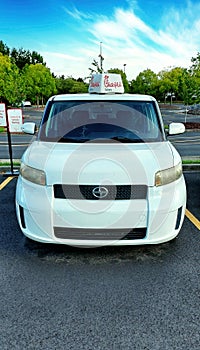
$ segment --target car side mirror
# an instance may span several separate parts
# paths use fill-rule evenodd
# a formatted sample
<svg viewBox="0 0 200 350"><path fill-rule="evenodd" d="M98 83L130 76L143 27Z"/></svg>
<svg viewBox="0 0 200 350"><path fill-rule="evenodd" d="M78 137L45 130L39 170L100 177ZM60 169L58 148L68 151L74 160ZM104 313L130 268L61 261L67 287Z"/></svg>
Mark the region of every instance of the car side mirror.
<svg viewBox="0 0 200 350"><path fill-rule="evenodd" d="M36 129L36 124L33 122L27 122L23 124L21 130L22 128L22 132L25 132L23 133L34 135L36 131L37 127Z"/></svg>
<svg viewBox="0 0 200 350"><path fill-rule="evenodd" d="M185 125L182 123L170 123L169 125L168 134L171 135L181 134L185 132Z"/></svg>

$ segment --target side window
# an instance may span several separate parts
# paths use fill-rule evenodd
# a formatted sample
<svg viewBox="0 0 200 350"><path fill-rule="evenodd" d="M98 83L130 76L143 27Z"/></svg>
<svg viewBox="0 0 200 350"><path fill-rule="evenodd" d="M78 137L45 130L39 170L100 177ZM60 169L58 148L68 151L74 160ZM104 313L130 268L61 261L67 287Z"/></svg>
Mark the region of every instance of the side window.
<svg viewBox="0 0 200 350"><path fill-rule="evenodd" d="M145 107L146 111L146 117L147 115L146 121L147 133L148 131L149 135L150 138L157 137L159 132L159 128L158 123L157 116L154 109L153 105L149 103L146 103Z"/></svg>

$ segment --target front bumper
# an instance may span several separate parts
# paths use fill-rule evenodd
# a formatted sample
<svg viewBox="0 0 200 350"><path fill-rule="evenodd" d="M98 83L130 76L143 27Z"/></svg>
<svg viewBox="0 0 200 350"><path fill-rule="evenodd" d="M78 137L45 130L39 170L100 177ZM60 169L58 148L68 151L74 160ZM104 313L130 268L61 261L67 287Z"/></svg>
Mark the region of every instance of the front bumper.
<svg viewBox="0 0 200 350"><path fill-rule="evenodd" d="M175 182L161 187L149 187L146 199L117 200L107 201L73 200L55 198L53 191L53 186L39 186L25 180L19 175L16 191L16 211L19 224L23 233L29 238L40 242L49 243L56 243L77 246L88 246L123 245L133 245L156 244L168 241L176 237L180 231L184 218L186 202L186 193L185 184L183 176ZM129 234L130 230L133 235Z"/></svg>

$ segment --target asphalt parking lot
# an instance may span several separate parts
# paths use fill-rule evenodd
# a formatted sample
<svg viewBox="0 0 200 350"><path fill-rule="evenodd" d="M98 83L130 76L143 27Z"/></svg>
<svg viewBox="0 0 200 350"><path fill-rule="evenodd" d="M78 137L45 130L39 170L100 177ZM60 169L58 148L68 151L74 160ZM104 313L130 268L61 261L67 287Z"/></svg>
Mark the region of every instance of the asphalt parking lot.
<svg viewBox="0 0 200 350"><path fill-rule="evenodd" d="M199 322L200 282L199 254L200 232L200 199L199 194L200 172L185 171L188 196L186 218L177 240L162 245L143 247L125 247L89 249L78 249L71 247L29 243L21 233L16 220L14 202L16 178L6 178L0 175L0 205L1 217L0 246L0 350L47 349L66 350L70 349L101 350L176 350L199 350L200 344Z"/></svg>

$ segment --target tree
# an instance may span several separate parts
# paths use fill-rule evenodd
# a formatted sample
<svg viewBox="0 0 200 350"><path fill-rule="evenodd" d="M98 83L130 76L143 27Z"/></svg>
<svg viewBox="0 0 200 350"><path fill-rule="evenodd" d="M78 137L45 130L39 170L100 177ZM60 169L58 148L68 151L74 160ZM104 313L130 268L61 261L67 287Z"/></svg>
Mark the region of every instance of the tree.
<svg viewBox="0 0 200 350"><path fill-rule="evenodd" d="M23 80L16 65L12 63L11 59L7 56L2 55L2 53L0 53L0 100L12 104L17 104L21 102L23 98L24 94L24 89Z"/></svg>
<svg viewBox="0 0 200 350"><path fill-rule="evenodd" d="M147 94L152 95L156 97L158 92L158 78L156 74L152 70L148 69L146 69L137 76L135 80L132 81L130 85L130 89L132 93Z"/></svg>
<svg viewBox="0 0 200 350"><path fill-rule="evenodd" d="M40 63L44 65L46 65L43 61L43 59L41 55L35 51L31 52L29 50L25 50L22 48L21 47L18 51L16 48L13 48L10 55L14 62L18 67L21 70L27 65Z"/></svg>
<svg viewBox="0 0 200 350"><path fill-rule="evenodd" d="M6 44L5 45L1 39L0 41L0 53L3 53L1 54L9 56L10 50Z"/></svg>
<svg viewBox="0 0 200 350"><path fill-rule="evenodd" d="M43 65L39 64L34 64L36 65L30 64L32 65L27 65L24 67L23 74L24 79L27 91L27 95L29 99L33 102L36 102L38 106L40 102L44 105L44 100L45 100L57 92L56 88L55 79L53 78L49 68L48 68Z"/></svg>
<svg viewBox="0 0 200 350"><path fill-rule="evenodd" d="M186 78L186 72L185 68L177 67L173 68L169 70L162 71L158 74L159 78L159 88L160 92L165 99L170 98L170 102L172 103L172 101L173 95L177 100L180 99L184 95L185 97L186 90L184 89L188 88L185 78Z"/></svg>
<svg viewBox="0 0 200 350"><path fill-rule="evenodd" d="M18 68L15 64L12 64L6 83L5 95L10 104L15 105L20 105L23 100L24 100L26 95L25 91L25 87L22 75Z"/></svg>
<svg viewBox="0 0 200 350"><path fill-rule="evenodd" d="M31 54L30 60L30 64L35 64L40 63L46 66L46 63L44 63L43 57L38 53L36 51L32 51Z"/></svg>
<svg viewBox="0 0 200 350"><path fill-rule="evenodd" d="M78 81L76 80L73 84L70 90L70 93L84 93L88 92L88 85L83 82Z"/></svg>
<svg viewBox="0 0 200 350"><path fill-rule="evenodd" d="M159 78L159 90L161 94L165 100L169 97L170 99L171 104L172 102L172 97L174 96L178 97L179 89L179 83L183 73L183 68L177 67L175 68L173 68L159 72L158 76Z"/></svg>
<svg viewBox="0 0 200 350"><path fill-rule="evenodd" d="M56 84L57 92L58 94L75 93L83 93L88 91L88 84L84 83L85 82L81 79L80 78L78 79L77 80L71 77L65 78L63 74L61 77L56 78Z"/></svg>
<svg viewBox="0 0 200 350"><path fill-rule="evenodd" d="M192 64L192 65L189 70L191 77L190 95L191 95L193 102L199 103L200 101L200 54L198 51L196 59L194 56L191 60Z"/></svg>
<svg viewBox="0 0 200 350"><path fill-rule="evenodd" d="M191 104L194 102L195 88L195 82L190 73L186 68L185 68L182 69L182 74L180 74L179 79L178 93L177 94L179 100L183 101L186 105Z"/></svg>
<svg viewBox="0 0 200 350"><path fill-rule="evenodd" d="M197 56L198 57L193 57L191 58L192 66L190 67L190 71L192 75L193 75L199 72L200 70L200 54L198 51Z"/></svg>
<svg viewBox="0 0 200 350"><path fill-rule="evenodd" d="M30 51L27 51L23 49L22 48L18 50L15 48L13 48L11 52L11 58L12 58L14 63L18 66L19 69L23 69L23 68L26 64L30 64Z"/></svg>
<svg viewBox="0 0 200 350"><path fill-rule="evenodd" d="M4 56L1 52L0 54L0 101L4 101L6 98L6 82L8 78L9 72L11 69L11 62L8 56Z"/></svg>

